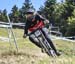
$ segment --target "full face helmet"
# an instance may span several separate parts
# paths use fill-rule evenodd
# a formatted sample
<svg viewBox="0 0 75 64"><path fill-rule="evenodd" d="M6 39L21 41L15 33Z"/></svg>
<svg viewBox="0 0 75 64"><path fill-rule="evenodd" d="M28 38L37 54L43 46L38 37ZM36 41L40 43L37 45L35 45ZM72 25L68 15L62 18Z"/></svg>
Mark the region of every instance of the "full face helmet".
<svg viewBox="0 0 75 64"><path fill-rule="evenodd" d="M34 14L35 10L33 9L28 9L26 12L26 14Z"/></svg>

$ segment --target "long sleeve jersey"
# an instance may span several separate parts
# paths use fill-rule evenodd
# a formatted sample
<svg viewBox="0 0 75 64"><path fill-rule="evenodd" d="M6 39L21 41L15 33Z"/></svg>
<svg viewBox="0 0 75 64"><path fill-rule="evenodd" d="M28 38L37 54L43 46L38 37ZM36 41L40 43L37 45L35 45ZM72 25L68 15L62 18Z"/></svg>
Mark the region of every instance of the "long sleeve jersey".
<svg viewBox="0 0 75 64"><path fill-rule="evenodd" d="M34 27L37 23L42 21L44 23L43 21L46 20L38 15L35 15L35 18L33 15L31 18L27 19L26 23L25 24L24 30L24 34L28 34L28 30L32 27Z"/></svg>

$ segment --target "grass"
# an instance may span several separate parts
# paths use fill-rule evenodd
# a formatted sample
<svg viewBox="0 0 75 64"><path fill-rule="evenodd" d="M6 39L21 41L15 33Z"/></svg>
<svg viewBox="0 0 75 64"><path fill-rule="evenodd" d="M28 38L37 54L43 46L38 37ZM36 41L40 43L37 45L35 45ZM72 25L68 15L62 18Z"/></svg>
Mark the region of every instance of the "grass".
<svg viewBox="0 0 75 64"><path fill-rule="evenodd" d="M22 36L23 36L23 30L21 29L15 29L13 30L14 32L17 39L18 37L17 41L18 49L18 53L16 50L15 46L12 39L11 43L11 47L9 43L9 42L0 41L0 64L75 64L75 43L65 41L61 40L55 40L53 41L55 46L56 46L57 50L61 51L62 53L62 55L58 57L55 58L51 57L50 57L46 54L41 52L40 48L39 48L29 41L27 37L25 40ZM7 36L7 31L4 29L0 28L0 35L3 36Z"/></svg>

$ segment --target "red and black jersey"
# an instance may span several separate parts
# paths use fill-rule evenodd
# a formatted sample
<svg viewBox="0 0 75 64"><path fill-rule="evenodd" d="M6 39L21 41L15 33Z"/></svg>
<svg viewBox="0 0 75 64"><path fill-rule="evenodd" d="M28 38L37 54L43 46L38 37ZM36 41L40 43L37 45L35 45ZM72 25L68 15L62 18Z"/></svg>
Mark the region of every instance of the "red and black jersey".
<svg viewBox="0 0 75 64"><path fill-rule="evenodd" d="M42 21L46 20L42 18L38 15L35 15L35 18L33 15L31 18L27 19L25 26L24 30L25 28L24 34L28 34L28 30L32 32L33 31L37 29L37 28L41 28L44 27L44 22Z"/></svg>

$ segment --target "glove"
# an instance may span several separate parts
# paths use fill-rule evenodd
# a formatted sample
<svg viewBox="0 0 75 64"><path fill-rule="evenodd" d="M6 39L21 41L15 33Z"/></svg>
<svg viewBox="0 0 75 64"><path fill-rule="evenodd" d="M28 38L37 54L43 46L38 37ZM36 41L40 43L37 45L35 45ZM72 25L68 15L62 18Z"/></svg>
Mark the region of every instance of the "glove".
<svg viewBox="0 0 75 64"><path fill-rule="evenodd" d="M26 38L28 36L25 34L24 33L23 38Z"/></svg>
<svg viewBox="0 0 75 64"><path fill-rule="evenodd" d="M49 20L45 20L46 24L49 24Z"/></svg>

